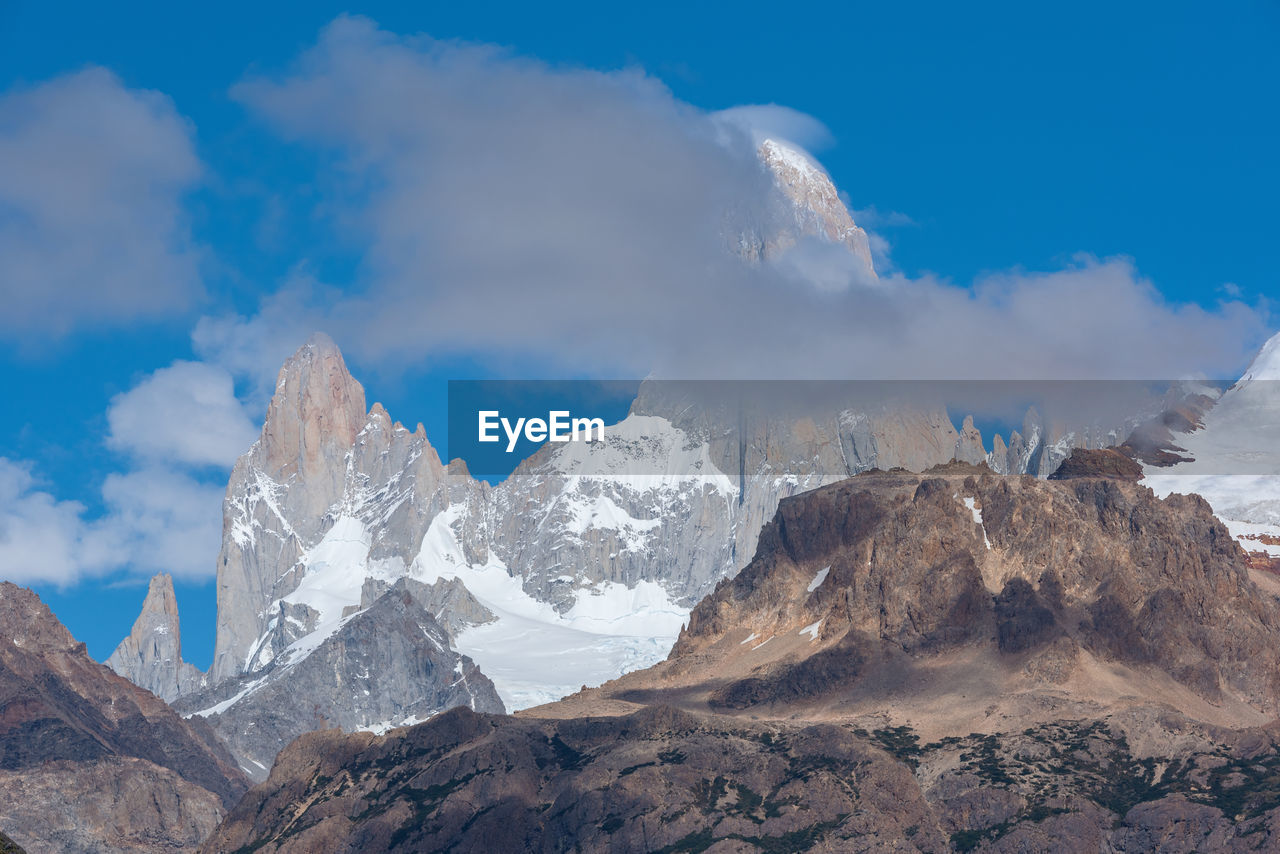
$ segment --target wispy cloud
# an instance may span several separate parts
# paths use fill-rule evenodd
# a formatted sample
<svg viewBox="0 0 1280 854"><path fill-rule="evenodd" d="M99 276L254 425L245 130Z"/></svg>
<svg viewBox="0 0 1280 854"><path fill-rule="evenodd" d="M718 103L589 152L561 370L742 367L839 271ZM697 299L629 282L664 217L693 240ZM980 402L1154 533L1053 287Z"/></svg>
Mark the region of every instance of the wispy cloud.
<svg viewBox="0 0 1280 854"><path fill-rule="evenodd" d="M229 372L218 365L201 362L178 361L153 373L128 391L115 397L108 411L109 432L107 445L140 460L194 466L231 466L257 436L258 430L235 395L233 378Z"/></svg>
<svg viewBox="0 0 1280 854"><path fill-rule="evenodd" d="M902 227L912 227L917 225L914 219L905 213L894 211L881 211L874 204L863 208L856 208L851 210L852 215L863 228Z"/></svg>
<svg viewBox="0 0 1280 854"><path fill-rule="evenodd" d="M80 328L113 326L143 318L156 318L187 310L202 293L198 252L190 235L181 198L202 178L202 166L194 151L192 126L178 114L168 98L156 92L127 89L109 70L93 68L0 95L0 300L0 336L18 337L27 343Z"/></svg>
<svg viewBox="0 0 1280 854"><path fill-rule="evenodd" d="M110 561L107 551L83 521L84 506L76 502L59 500L37 482L29 465L0 457L0 562L6 579L20 583L39 581L67 584L77 580L87 567L101 566Z"/></svg>
<svg viewBox="0 0 1280 854"><path fill-rule="evenodd" d="M710 117L713 121L746 132L757 147L768 138L789 142L810 152L818 152L830 147L835 141L831 132L819 119L797 110L779 104L761 104L732 107L712 113Z"/></svg>

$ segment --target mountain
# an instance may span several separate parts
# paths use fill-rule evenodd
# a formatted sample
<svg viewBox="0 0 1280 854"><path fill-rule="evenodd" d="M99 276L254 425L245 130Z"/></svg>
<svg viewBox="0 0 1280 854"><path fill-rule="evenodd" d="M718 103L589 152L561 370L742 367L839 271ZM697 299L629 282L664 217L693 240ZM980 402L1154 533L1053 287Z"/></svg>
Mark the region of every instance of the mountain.
<svg viewBox="0 0 1280 854"><path fill-rule="evenodd" d="M141 611L130 632L105 663L115 672L166 701L172 701L181 695L193 692L204 686L206 678L196 667L182 660L179 618L171 575L161 573L152 578Z"/></svg>
<svg viewBox="0 0 1280 854"><path fill-rule="evenodd" d="M1280 436L1280 335L1274 336L1262 348L1244 374L1212 404L1174 423L1165 435L1164 457L1147 459L1145 482L1161 494L1194 492L1204 497L1238 540L1262 564L1280 571L1280 448L1275 439Z"/></svg>
<svg viewBox="0 0 1280 854"><path fill-rule="evenodd" d="M211 683L264 671L286 649L314 650L357 605L366 580L388 584L404 576L423 582L458 579L495 619L450 631L454 645L493 679L508 709L541 703L662 659L693 603L738 569L779 498L877 465L923 467L952 459L960 439L943 410L839 411L827 422L769 415L727 432L714 417L679 407L661 390L643 389L630 414L597 444L547 445L496 487L474 480L458 464L446 469L420 428L410 434L375 403L359 428L355 411L364 407L364 394L330 339L317 335L284 364L259 442L235 465L224 508L224 539L219 564L218 643Z"/></svg>
<svg viewBox="0 0 1280 854"><path fill-rule="evenodd" d="M204 681L180 660L176 627L161 590L111 664L192 714L207 714L249 773L260 779L280 746L315 726L386 727L420 719L455 701L483 710L527 709L660 661L671 648L692 606L745 564L781 499L876 468L921 470L956 459L988 462L997 472L1049 474L1077 447L1113 446L1128 429L1073 429L1030 412L1007 442L996 436L990 454L971 418L957 431L940 394L930 399L866 398L856 389L821 386L817 403L779 405L767 387L761 400L701 400L707 389L653 380L643 384L628 416L593 444L546 445L497 486L475 480L460 462L445 466L420 425L411 432L366 397L333 341L318 333L282 365L259 439L237 462L227 486L218 570L215 662ZM497 698L449 693L454 660L434 657L426 634L395 618L382 627L414 651L403 660L378 659L383 685L414 685L409 697L372 689L349 695L334 686L361 685L371 652L346 646L376 637L359 613L374 608L373 588L385 591L402 579L462 593L432 636L492 681ZM827 240L871 267L865 233L856 228L826 175L800 151L770 140L760 154L792 205L793 237ZM271 726L255 724L276 696L287 706Z"/></svg>
<svg viewBox="0 0 1280 854"><path fill-rule="evenodd" d="M451 621L491 619L460 584L425 585L403 577L388 588L366 582L362 600L331 635L315 638L315 649L294 645L279 651L265 668L179 699L174 707L193 718L204 718L220 735L251 778L263 779L280 749L305 732L335 727L379 732L422 721L452 707L463 706L477 711L501 713L505 709L492 683L468 657L455 653L446 624Z"/></svg>
<svg viewBox="0 0 1280 854"><path fill-rule="evenodd" d="M451 643L492 678L506 708L519 710L662 660L693 605L744 565L755 549L757 536L781 499L876 467L920 470L955 459L988 462L996 472L1049 474L1076 447L1114 445L1128 430L1091 433L1028 413L1021 432L995 438L990 454L970 419L957 431L942 399L927 401L858 401L828 390L821 406L801 412L770 409L744 415L691 402L679 384L646 382L627 417L592 447L548 445L497 486L472 479L459 461L446 467L421 428L410 431L367 398L333 341L317 333L281 368L260 437L235 465L224 498L223 539L217 561L218 622L214 661L203 688L169 648L142 639L156 617L149 610L112 665L169 698L192 694L234 698L223 689L243 676L290 670L272 667L276 656L288 653L291 662L319 647L362 602L365 582L390 585L400 578L459 581L494 619L447 628ZM829 178L808 155L780 140L766 140L759 152L789 210L762 244L766 255L805 240L825 241L874 275L866 234L855 225ZM354 714L380 720L372 707Z"/></svg>
<svg viewBox="0 0 1280 854"><path fill-rule="evenodd" d="M750 564L699 604L666 662L511 718L456 710L386 736L312 733L284 750L273 771L229 816L204 850L314 851L387 850L771 851L776 850L1034 851L1273 850L1280 840L1280 734L1273 725L1280 699L1280 598L1200 498L1157 498L1113 452L1080 454L1059 480L996 476L985 467L955 463L925 472L870 472L781 501Z"/></svg>
<svg viewBox="0 0 1280 854"><path fill-rule="evenodd" d="M257 692L241 693L249 683L265 684L290 673L290 690L320 706L304 718L362 725L402 721L375 694L331 698L329 685L301 686L297 677L314 669L301 664L335 638L356 612L371 607L366 585L388 586L405 577L424 583L462 581L474 596L474 623L455 610L447 620L446 645L474 655L487 674L491 663L504 702L540 703L664 656L685 612L669 608L667 593L656 584L631 587L611 581L588 564L569 578L592 580L555 604L537 596L536 578L551 561L540 555L515 573L502 559L523 561L519 526L493 530L519 521L502 496L458 467L446 469L420 427L410 433L376 403L365 413L365 397L330 338L317 334L283 365L261 436L235 466L224 503L224 533L218 572L218 636L210 689L197 697L217 700L183 702L184 710L219 708L214 724L222 728L242 713L230 709ZM347 685L359 681L359 656L344 656L339 663L356 669L325 677ZM652 638L648 615L656 615L669 635L665 643ZM262 752L269 739L244 758L269 765L272 754ZM430 672L451 683L452 662ZM414 644L430 646L422 632L412 629ZM628 628L643 625L646 636L628 637ZM422 687L417 693L435 697L438 686ZM406 662L383 661L385 668L408 666ZM241 734L227 730L227 737L237 745ZM487 698L480 708L495 708Z"/></svg>
<svg viewBox="0 0 1280 854"><path fill-rule="evenodd" d="M829 177L817 162L800 149L780 140L766 139L761 145L757 155L772 174L778 187L791 204L793 224L779 229L766 240L762 254L767 258L780 255L806 236L841 246L856 260L861 279L865 282L877 282L867 233L856 224Z"/></svg>
<svg viewBox="0 0 1280 854"><path fill-rule="evenodd" d="M365 668L357 653L302 666L317 650L334 650L344 624L373 604L369 584L385 590L400 579L460 585L470 604L443 626L447 646L470 659L494 684L503 708L513 710L541 704L660 661L670 649L692 605L742 566L780 499L875 468L924 469L958 457L984 459L982 438L970 420L958 432L939 402L840 396L823 385L817 407L776 401L774 385L748 404L703 400L707 386L654 382L644 383L629 415L594 444L547 445L496 487L471 478L459 462L446 468L420 428L409 432L376 403L365 412L365 396L332 340L317 334L283 364L260 438L235 466L224 502L224 533L219 561L216 657L207 685L197 690L162 686L186 713L207 712L249 773L260 777L281 745L311 727L338 724L349 729L417 720L435 706L398 704L386 693L336 694L332 685L357 685ZM1041 446L1039 422L1027 416L1029 444L1015 433L1016 465L1041 466L1072 445ZM250 728L278 679L282 696L298 700L275 727ZM449 664L391 676L451 680ZM443 685L423 685L413 697L448 698ZM151 661L177 660L170 651L154 647ZM134 654L141 680L151 664ZM421 632L410 631L414 645L427 645ZM495 710L486 698L476 708ZM145 635L151 617L139 619Z"/></svg>
<svg viewBox="0 0 1280 854"><path fill-rule="evenodd" d="M201 721L185 722L162 701L92 659L33 592L3 582L0 586L0 827L28 852L105 851L169 851L191 849L200 843L247 788L247 781L211 731Z"/></svg>
<svg viewBox="0 0 1280 854"><path fill-rule="evenodd" d="M384 738L315 732L287 748L268 782L254 789L205 846L204 851L322 852L337 851L704 851L714 844L710 827L723 827L737 851L762 851L752 842L772 841L771 850L826 850L813 843L835 841L858 827L866 850L919 850L910 839L941 852L946 847L906 769L868 742L833 725L789 732L704 718L658 707L626 717L555 721L477 715L461 708L441 716L430 724L397 731Z"/></svg>
<svg viewBox="0 0 1280 854"><path fill-rule="evenodd" d="M417 442L399 425L392 426L381 411L366 414L363 388L351 377L336 346L325 336L316 334L282 367L260 438L234 467L224 502L223 543L218 559L218 630L210 682L215 683L250 669L269 621L276 617L277 609L267 607L298 587L305 565L303 552L315 545L345 510L345 519L378 512L380 504L400 497L385 472L382 483L369 483L370 472L352 472L357 435L365 439L361 449L374 442L378 456L395 444L398 477L411 478L420 474L433 481L443 474L439 459L421 458L425 435ZM332 623L339 615L299 603L295 633L307 634L320 618ZM411 472L404 472L410 457L422 462Z"/></svg>
<svg viewBox="0 0 1280 854"><path fill-rule="evenodd" d="M1055 480L997 477L983 469L955 464L922 474L867 474L782 502L751 564L697 606L669 661L640 677L622 677L609 692L614 698L678 672L680 684L702 683L708 693L695 708L745 711L767 716L773 707L838 710L845 719L873 718L920 729L939 728L939 703L953 719L946 726L976 731L1109 712L1157 700L1193 718L1225 726L1264 725L1280 707L1280 610L1273 595L1257 585L1242 552L1202 498L1176 495L1163 500L1125 476L1087 476ZM892 705L879 693L893 685Z"/></svg>

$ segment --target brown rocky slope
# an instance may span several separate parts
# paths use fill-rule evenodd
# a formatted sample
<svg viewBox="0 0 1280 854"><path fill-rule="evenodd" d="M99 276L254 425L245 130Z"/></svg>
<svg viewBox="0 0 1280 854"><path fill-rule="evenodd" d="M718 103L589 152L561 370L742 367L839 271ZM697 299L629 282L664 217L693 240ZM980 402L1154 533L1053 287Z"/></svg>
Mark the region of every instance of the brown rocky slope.
<svg viewBox="0 0 1280 854"><path fill-rule="evenodd" d="M33 592L4 582L0 586L0 827L29 852L119 851L181 851L197 847L247 788L247 781L204 722L186 722L158 698L92 660Z"/></svg>
<svg viewBox="0 0 1280 854"><path fill-rule="evenodd" d="M871 473L785 501L764 533L754 562L700 603L667 662L603 688L599 696L680 702L694 707L794 714L800 705L808 716L886 714L896 723L947 731L950 721L980 730L1000 726L999 719L1043 721L1159 700L1196 719L1224 725L1262 724L1280 709L1280 615L1275 598L1253 582L1243 553L1201 498L1175 495L1162 502L1143 486L1106 476L1051 481L994 476L981 469L955 465L923 475ZM942 717L939 704L955 707Z"/></svg>
<svg viewBox="0 0 1280 854"><path fill-rule="evenodd" d="M1257 851L1280 849L1280 605L1247 568L1242 551L1198 497L1163 499L1124 478L1086 476L1054 481L994 476L984 468L953 464L922 474L872 472L782 502L751 564L699 605L667 662L514 718L455 711L383 738L322 733L302 738L282 753L273 774L230 814L205 851L503 850L674 851L994 850L999 851Z"/></svg>

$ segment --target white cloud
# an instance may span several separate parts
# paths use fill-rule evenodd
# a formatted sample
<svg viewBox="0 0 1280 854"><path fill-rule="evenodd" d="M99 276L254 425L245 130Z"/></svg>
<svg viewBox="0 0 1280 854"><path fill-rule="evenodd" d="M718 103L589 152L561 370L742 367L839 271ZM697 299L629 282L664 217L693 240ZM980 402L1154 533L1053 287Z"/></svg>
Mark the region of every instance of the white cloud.
<svg viewBox="0 0 1280 854"><path fill-rule="evenodd" d="M800 120L775 106L712 115L676 100L659 82L633 70L613 73L550 67L494 48L390 35L361 18L336 20L287 76L249 79L234 94L287 136L334 153L341 178L326 184L344 234L367 243L357 296L312 304L309 316L367 364L386 364L460 355L520 373L756 377L1098 378L1227 375L1242 365L1265 330L1259 311L1233 300L1213 309L1167 303L1128 259L1081 259L1064 270L991 276L969 286L933 277L886 276L885 288L851 287L843 258L812 251L779 266L746 264L730 250L743 230L767 235L778 214L779 194L755 157L754 137L764 121ZM266 313L250 322L265 340Z"/></svg>
<svg viewBox="0 0 1280 854"><path fill-rule="evenodd" d="M51 583L66 587L86 577L101 576L120 571L143 575L164 571L183 578L204 579L214 575L220 539L222 487L181 472L152 467L109 476L102 487L107 512L97 519L86 518L86 507L77 501L59 500L36 481L29 463L0 458L0 578L18 583Z"/></svg>
<svg viewBox="0 0 1280 854"><path fill-rule="evenodd" d="M312 332L326 330L328 322L327 312L315 306L323 302L336 303L338 295L324 289L305 273L295 272L280 290L264 298L254 316L246 317L234 313L200 318L192 333L193 348L200 358L225 370L246 388L244 395L252 411L262 413L274 389L277 374L285 359L303 343Z"/></svg>
<svg viewBox="0 0 1280 854"><path fill-rule="evenodd" d="M746 105L726 109L711 114L712 120L747 132L757 146L769 138L789 142L808 151L820 151L833 144L834 138L828 128L819 120L809 115L791 108L776 104Z"/></svg>
<svg viewBox="0 0 1280 854"><path fill-rule="evenodd" d="M256 439L258 431L236 396L232 375L219 366L201 362L179 361L155 372L130 390L114 397L108 410L109 446L143 460L195 466L211 465L229 467Z"/></svg>
<svg viewBox="0 0 1280 854"><path fill-rule="evenodd" d="M0 315L0 334L59 335L79 326L104 326L141 318L155 318L186 310L201 293L197 251L193 246L180 200L202 176L202 166L195 153L190 124L178 114L168 98L156 92L127 89L109 70L93 68L0 95L0 294L5 310Z"/></svg>
<svg viewBox="0 0 1280 854"><path fill-rule="evenodd" d="M212 364L179 361L155 372L112 400L107 416L110 431L106 444L128 456L129 469L109 475L102 485L103 514L91 519L80 502L59 500L36 481L30 464L0 458L0 577L21 583L49 582L67 586L82 578L121 572L146 576L163 570L181 578L204 579L214 575L221 536L221 507L227 470L252 443L258 432L234 392L232 377L224 368Z"/></svg>
<svg viewBox="0 0 1280 854"><path fill-rule="evenodd" d="M108 476L103 487L103 496L109 512L96 526L112 545L116 566L147 576L163 570L181 578L204 579L214 575L221 541L221 505L226 486L202 481L182 471L149 465L139 470Z"/></svg>
<svg viewBox="0 0 1280 854"><path fill-rule="evenodd" d="M880 211L875 205L870 205L864 208L850 210L852 215L859 225L865 228L890 227L908 227L917 225L913 218L904 213L896 211Z"/></svg>
<svg viewBox="0 0 1280 854"><path fill-rule="evenodd" d="M81 517L84 507L76 502L59 501L50 494L37 488L29 468L4 458L0 458L0 571L5 579L20 583L38 580L64 584L78 577L81 567Z"/></svg>

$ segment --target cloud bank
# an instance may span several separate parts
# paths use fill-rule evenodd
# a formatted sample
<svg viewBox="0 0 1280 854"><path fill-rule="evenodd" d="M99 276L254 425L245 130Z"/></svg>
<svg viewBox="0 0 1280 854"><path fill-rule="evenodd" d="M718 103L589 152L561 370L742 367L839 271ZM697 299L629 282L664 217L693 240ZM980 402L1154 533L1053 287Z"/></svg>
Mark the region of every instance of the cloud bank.
<svg viewBox="0 0 1280 854"><path fill-rule="evenodd" d="M109 70L91 68L0 96L0 301L0 335L59 336L77 328L113 326L133 320L160 317L187 310L203 292L198 269L199 255L187 227L181 198L201 179L202 166L194 151L192 126L178 114L168 98L156 92L127 89Z"/></svg>
<svg viewBox="0 0 1280 854"><path fill-rule="evenodd" d="M743 244L764 239L789 223L789 204L755 154L760 140L774 134L816 151L833 142L819 120L774 104L709 112L679 101L661 82L634 68L610 72L550 65L489 46L392 35L361 18L341 17L285 72L242 80L232 95L281 135L328 158L317 180L336 239L357 247L363 260L354 281L327 285L305 275L306 261L248 317L229 311L201 319L191 336L198 362L176 361L112 400L105 442L127 465L103 484L104 516L88 520L83 505L57 499L27 464L0 458L0 562L9 578L69 583L85 575L166 570L193 579L212 575L220 536L221 474L251 442L279 363L315 329L327 330L366 366L387 370L462 357L500 375L533 377L1058 379L1228 377L1241 367L1265 332L1267 317L1229 293L1213 308L1168 303L1131 259L1078 256L1061 270L996 272L971 283L890 272L887 243L872 233L882 282L866 287L840 248L801 240L795 251L761 263L744 257ZM0 335L53 335L184 312L200 297L199 252L183 210L183 197L203 178L190 127L164 95L128 89L105 69L87 69L0 98ZM902 216L866 209L864 227L903 225Z"/></svg>
<svg viewBox="0 0 1280 854"><path fill-rule="evenodd" d="M887 276L884 288L861 288L841 258L813 251L775 264L748 264L733 251L741 234L768 234L780 215L780 195L754 154L760 127L770 124L821 138L822 125L776 106L710 113L680 102L658 81L632 69L612 72L553 67L488 46L393 36L363 18L335 20L286 75L250 77L233 94L286 137L330 154L337 179L327 184L342 234L366 246L358 289L330 303L310 303L307 314L367 363L416 362L438 356L468 356L503 370L557 374L844 378L1057 378L1174 377L1197 372L1227 376L1243 364L1265 329L1256 309L1230 299L1211 309L1167 303L1129 259L1080 257L1062 271L999 273L965 286L932 276Z"/></svg>

